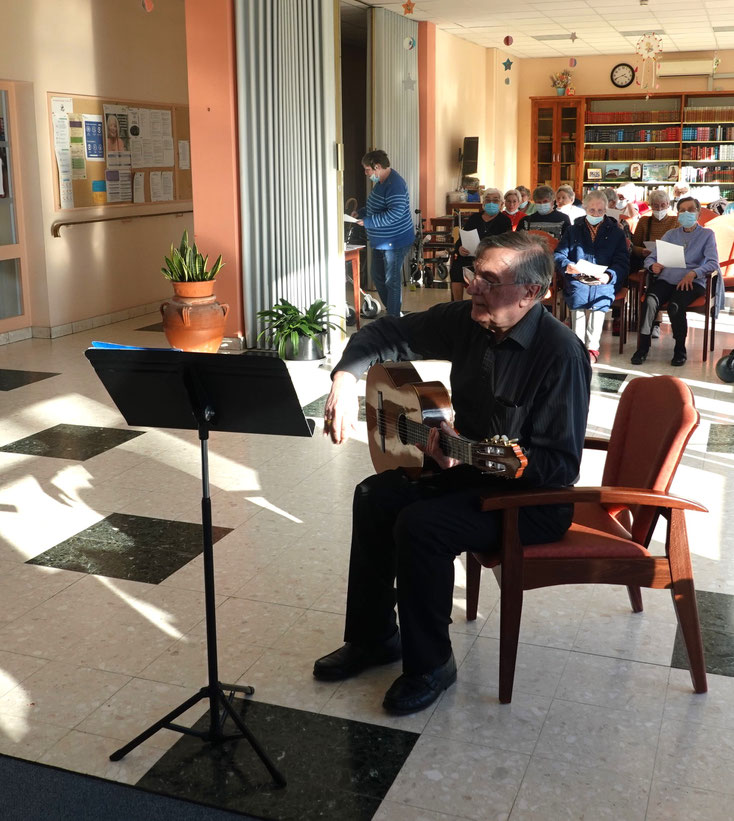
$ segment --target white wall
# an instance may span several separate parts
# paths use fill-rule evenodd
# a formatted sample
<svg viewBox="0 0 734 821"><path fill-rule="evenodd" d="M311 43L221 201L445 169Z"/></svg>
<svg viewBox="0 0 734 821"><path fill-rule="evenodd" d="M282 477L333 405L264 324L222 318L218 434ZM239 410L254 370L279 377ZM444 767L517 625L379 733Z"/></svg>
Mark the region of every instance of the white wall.
<svg viewBox="0 0 734 821"><path fill-rule="evenodd" d="M47 92L128 100L186 104L187 98L184 10L183 0L159 0L149 15L136 0L26 0L20 3L3 2L0 29L0 79L18 82L20 121L15 131L20 138L26 236L29 255L31 321L34 326L56 326L145 304L166 296L170 289L159 273L163 253L173 240L178 240L185 225L192 231L191 218L164 217L63 228L60 238L51 238L51 223L68 213L54 211L54 169L47 103ZM125 213L152 209L148 205ZM85 209L87 215L98 213L98 209Z"/></svg>

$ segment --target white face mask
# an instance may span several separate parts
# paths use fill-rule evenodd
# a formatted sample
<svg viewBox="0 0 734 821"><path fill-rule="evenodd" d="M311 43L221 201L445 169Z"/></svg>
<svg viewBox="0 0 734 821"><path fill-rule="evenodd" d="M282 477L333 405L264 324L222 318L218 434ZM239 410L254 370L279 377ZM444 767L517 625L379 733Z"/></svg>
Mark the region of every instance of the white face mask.
<svg viewBox="0 0 734 821"><path fill-rule="evenodd" d="M519 208L513 209L515 210L506 209L506 213L510 215L514 215L514 214L518 213Z"/></svg>
<svg viewBox="0 0 734 821"><path fill-rule="evenodd" d="M667 209L662 209L664 210L653 210L653 214L656 219L658 220L662 220L667 215L668 211Z"/></svg>

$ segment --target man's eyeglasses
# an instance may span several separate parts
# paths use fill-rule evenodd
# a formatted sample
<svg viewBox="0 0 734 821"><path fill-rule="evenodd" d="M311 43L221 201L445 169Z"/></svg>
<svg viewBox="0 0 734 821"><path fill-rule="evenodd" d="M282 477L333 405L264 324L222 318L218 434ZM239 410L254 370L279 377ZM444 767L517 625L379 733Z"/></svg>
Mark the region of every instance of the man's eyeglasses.
<svg viewBox="0 0 734 821"><path fill-rule="evenodd" d="M491 281L485 278L482 274L484 272L478 272L472 267L463 267L463 278L467 285L476 284L480 285L487 290L489 290L496 287L508 285L515 285L518 283L512 282L508 283L502 282Z"/></svg>

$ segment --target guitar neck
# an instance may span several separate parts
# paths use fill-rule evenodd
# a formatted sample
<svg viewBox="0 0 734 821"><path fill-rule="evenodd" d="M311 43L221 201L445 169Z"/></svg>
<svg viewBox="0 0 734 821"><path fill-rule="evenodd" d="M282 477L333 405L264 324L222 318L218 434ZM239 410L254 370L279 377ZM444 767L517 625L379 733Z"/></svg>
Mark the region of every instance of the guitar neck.
<svg viewBox="0 0 734 821"><path fill-rule="evenodd" d="M473 458L472 447L475 443L469 440L439 432L439 445L444 455L458 460L463 463L472 464ZM404 419L406 440L408 444L414 444L426 445L431 428L431 426L408 419Z"/></svg>

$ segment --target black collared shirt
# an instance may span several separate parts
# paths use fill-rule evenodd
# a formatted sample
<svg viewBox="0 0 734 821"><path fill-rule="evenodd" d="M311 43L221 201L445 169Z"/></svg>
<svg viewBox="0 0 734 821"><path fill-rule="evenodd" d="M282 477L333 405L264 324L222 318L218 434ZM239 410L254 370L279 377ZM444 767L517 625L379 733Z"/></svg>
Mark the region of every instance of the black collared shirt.
<svg viewBox="0 0 734 821"><path fill-rule="evenodd" d="M457 431L468 438L478 440L500 433L518 439L528 457L528 466L521 481L523 485L535 487L559 487L571 485L577 480L588 414L591 370L587 353L579 339L538 303L497 344L493 333L484 329L471 319L471 301L437 304L429 310L401 317L384 317L372 323L353 336L335 370L349 371L358 377L377 362L440 359L451 361L452 403L455 411Z"/></svg>

